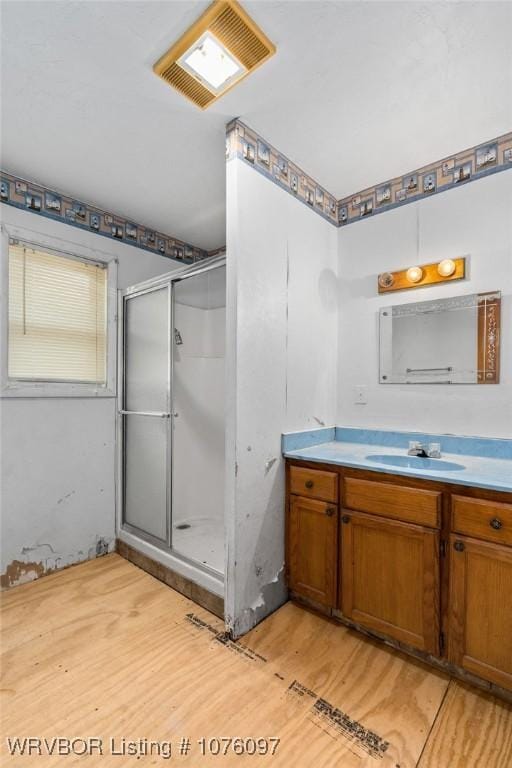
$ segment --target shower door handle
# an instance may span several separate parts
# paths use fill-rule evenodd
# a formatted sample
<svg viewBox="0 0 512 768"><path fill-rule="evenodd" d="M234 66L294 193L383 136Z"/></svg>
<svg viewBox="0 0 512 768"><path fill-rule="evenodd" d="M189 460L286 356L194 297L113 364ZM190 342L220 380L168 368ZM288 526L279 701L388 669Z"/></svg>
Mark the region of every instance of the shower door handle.
<svg viewBox="0 0 512 768"><path fill-rule="evenodd" d="M136 415L157 417L164 418L169 418L173 415L177 415L169 412L148 412L138 411L118 410L119 415Z"/></svg>

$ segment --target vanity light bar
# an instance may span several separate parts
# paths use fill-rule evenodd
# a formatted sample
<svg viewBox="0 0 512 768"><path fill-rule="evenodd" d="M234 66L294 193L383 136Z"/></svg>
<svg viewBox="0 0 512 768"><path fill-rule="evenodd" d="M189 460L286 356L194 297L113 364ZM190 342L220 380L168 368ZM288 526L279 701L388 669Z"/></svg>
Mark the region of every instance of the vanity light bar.
<svg viewBox="0 0 512 768"><path fill-rule="evenodd" d="M450 281L464 279L466 272L466 256L454 259L444 259L439 262L412 266L406 269L390 272L381 273L378 277L378 290L379 294L437 284Z"/></svg>

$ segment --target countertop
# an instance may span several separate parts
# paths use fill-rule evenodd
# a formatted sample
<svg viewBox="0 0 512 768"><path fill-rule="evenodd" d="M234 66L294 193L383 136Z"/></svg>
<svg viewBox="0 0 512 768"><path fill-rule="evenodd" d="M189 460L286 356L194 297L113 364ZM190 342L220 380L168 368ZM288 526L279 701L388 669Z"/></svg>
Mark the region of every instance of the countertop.
<svg viewBox="0 0 512 768"><path fill-rule="evenodd" d="M334 464L347 467L428 480L440 481L452 484L477 487L505 492L512 492L512 460L505 458L491 458L473 455L453 454L442 452L441 460L463 465L464 469L458 470L426 469L420 466L412 468L382 464L368 460L367 456L379 454L402 456L408 455L406 449L371 443L347 442L335 440L293 450L285 450L283 455L289 459Z"/></svg>

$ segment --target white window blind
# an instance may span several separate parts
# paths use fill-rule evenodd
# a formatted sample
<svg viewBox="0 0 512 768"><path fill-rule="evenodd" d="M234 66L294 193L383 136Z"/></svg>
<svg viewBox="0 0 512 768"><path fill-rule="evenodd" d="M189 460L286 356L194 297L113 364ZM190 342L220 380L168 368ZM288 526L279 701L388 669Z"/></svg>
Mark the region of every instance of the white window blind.
<svg viewBox="0 0 512 768"><path fill-rule="evenodd" d="M60 254L50 253L41 248L10 239L9 248L9 303L8 378L35 381L91 383L101 385L106 384L107 316L107 269L103 265Z"/></svg>

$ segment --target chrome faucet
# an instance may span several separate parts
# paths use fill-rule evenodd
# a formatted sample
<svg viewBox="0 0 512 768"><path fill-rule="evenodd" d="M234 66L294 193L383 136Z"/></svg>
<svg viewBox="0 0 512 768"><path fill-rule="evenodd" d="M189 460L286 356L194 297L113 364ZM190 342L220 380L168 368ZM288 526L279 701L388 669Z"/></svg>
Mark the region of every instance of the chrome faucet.
<svg viewBox="0 0 512 768"><path fill-rule="evenodd" d="M418 441L410 441L409 444L408 455L412 456L428 458L441 458L441 447L440 443L434 443L424 444Z"/></svg>

